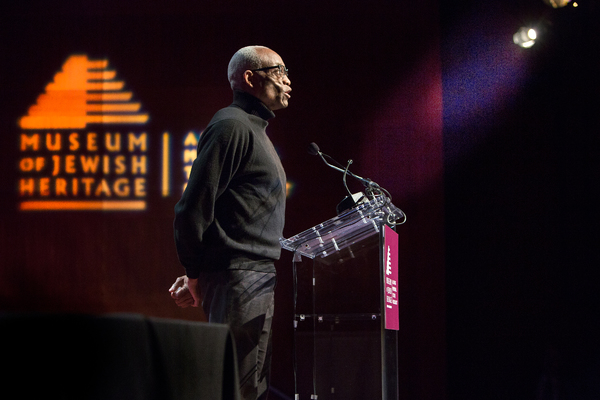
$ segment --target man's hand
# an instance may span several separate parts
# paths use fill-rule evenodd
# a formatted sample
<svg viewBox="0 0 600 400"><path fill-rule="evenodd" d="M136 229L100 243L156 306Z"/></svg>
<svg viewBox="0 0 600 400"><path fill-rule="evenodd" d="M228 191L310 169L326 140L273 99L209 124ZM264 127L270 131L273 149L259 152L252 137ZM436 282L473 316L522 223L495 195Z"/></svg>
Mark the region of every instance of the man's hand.
<svg viewBox="0 0 600 400"><path fill-rule="evenodd" d="M169 290L171 296L179 307L185 308L190 306L194 307L198 307L200 303L200 297L198 281L197 279L190 279L186 276L179 276Z"/></svg>

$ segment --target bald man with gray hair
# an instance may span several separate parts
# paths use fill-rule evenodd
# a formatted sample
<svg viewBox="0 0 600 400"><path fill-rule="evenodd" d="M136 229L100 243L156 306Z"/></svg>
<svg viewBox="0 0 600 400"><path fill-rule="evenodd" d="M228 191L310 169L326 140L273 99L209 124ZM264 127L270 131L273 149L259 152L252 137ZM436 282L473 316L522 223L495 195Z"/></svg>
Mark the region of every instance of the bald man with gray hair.
<svg viewBox="0 0 600 400"><path fill-rule="evenodd" d="M237 89L242 91L243 73L246 70L252 70L259 69L263 67L261 59L258 52L258 49L269 49L263 46L247 46L242 48L235 53L231 59L228 66L228 79L233 90Z"/></svg>
<svg viewBox="0 0 600 400"><path fill-rule="evenodd" d="M179 307L197 307L201 304L209 322L229 324L235 340L240 382L240 392L244 400L267 399L269 385L271 352L271 327L274 310L274 291L276 280L275 262L280 256L279 238L283 236L286 194L286 175L280 160L266 132L268 120L275 116L273 111L285 108L289 105L291 84L285 64L277 53L265 46L249 46L236 51L228 65L228 77L233 93L233 104L217 111L200 137L197 153L185 191L175 207L174 232L177 255L187 274L178 278L168 291Z"/></svg>

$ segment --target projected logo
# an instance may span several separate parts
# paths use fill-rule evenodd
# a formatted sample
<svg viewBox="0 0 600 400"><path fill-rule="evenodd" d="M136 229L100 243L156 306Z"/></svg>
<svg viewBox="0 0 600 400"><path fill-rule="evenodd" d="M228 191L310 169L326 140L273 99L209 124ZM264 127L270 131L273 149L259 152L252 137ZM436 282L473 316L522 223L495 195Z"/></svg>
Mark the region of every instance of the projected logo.
<svg viewBox="0 0 600 400"><path fill-rule="evenodd" d="M73 55L68 58L62 68L39 96L37 101L19 121L21 130L19 148L21 156L19 163L20 176L18 186L21 210L142 210L146 208L148 161L148 135L143 129L149 118L148 114L141 111L141 103L132 101L133 93L125 90L125 82L116 79L116 71L108 69L108 60L91 60L85 55ZM162 140L168 145L168 136Z"/></svg>
<svg viewBox="0 0 600 400"><path fill-rule="evenodd" d="M28 115L20 119L20 127L24 129L84 129L89 124L145 124L148 120L148 114L140 113L141 103L131 102L132 92L123 91L125 82L116 80L116 71L107 69L108 60L89 60L86 55L75 55L68 58L61 71L56 74L53 82L47 85L45 92L38 97L37 103L30 108Z"/></svg>
<svg viewBox="0 0 600 400"><path fill-rule="evenodd" d="M117 72L109 67L108 59L90 60L86 55L71 55L25 115L20 118L18 181L19 209L23 211L79 210L122 211L146 210L148 206L148 191L152 190L164 198L171 195L171 187L179 195L185 188L196 154L200 133L192 130L176 137L181 140L174 151L181 156L175 160L176 179L171 179L172 160L171 135L168 131L152 136L147 130L149 114L143 111L141 103L134 100L133 92L126 90L125 81L117 79ZM148 182L149 168L153 171L151 177L161 182ZM292 185L288 183L288 195L292 190ZM150 142L155 146L151 153Z"/></svg>

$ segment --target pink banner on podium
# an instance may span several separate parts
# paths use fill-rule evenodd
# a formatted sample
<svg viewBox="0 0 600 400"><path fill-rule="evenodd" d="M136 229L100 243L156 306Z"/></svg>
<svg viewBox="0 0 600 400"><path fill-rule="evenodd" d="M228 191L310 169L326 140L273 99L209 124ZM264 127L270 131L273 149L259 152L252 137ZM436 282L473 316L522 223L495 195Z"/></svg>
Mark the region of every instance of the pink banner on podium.
<svg viewBox="0 0 600 400"><path fill-rule="evenodd" d="M398 290L398 234L392 229L385 224L384 233L384 269L383 280L385 316L385 329L394 330L399 330Z"/></svg>

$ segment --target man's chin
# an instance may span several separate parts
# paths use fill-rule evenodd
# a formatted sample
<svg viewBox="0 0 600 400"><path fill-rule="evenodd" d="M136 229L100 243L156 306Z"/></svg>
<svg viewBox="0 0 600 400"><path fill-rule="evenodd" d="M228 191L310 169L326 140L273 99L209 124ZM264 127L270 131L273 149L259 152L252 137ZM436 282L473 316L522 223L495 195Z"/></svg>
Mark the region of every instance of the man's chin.
<svg viewBox="0 0 600 400"><path fill-rule="evenodd" d="M276 111L282 109L287 108L289 104L288 101L284 101L286 102L279 102L271 107L270 106L271 111Z"/></svg>

